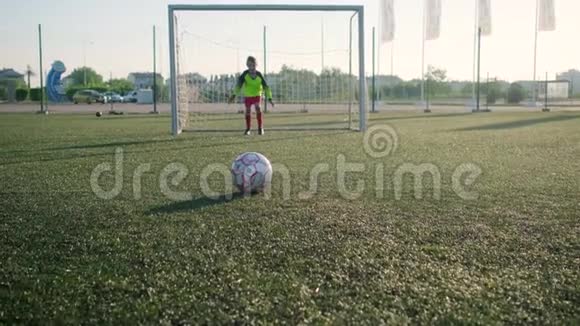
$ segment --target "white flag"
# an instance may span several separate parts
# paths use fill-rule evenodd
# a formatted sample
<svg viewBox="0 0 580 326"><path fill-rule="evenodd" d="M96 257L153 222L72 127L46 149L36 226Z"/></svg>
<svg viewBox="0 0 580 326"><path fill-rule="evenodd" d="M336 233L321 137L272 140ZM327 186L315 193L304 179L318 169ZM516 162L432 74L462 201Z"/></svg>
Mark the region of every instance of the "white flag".
<svg viewBox="0 0 580 326"><path fill-rule="evenodd" d="M390 42L394 40L395 34L395 27L394 4L394 0L380 0L381 2L380 17L382 29L381 34L381 38L383 43Z"/></svg>
<svg viewBox="0 0 580 326"><path fill-rule="evenodd" d="M479 24L483 36L491 35L492 31L492 27L491 0L478 0Z"/></svg>
<svg viewBox="0 0 580 326"><path fill-rule="evenodd" d="M556 28L556 24L555 9L554 0L540 0L540 7L538 31L554 31Z"/></svg>
<svg viewBox="0 0 580 326"><path fill-rule="evenodd" d="M426 34L425 36L426 40L434 40L440 37L441 15L441 0L425 0L426 2L425 14L426 24Z"/></svg>

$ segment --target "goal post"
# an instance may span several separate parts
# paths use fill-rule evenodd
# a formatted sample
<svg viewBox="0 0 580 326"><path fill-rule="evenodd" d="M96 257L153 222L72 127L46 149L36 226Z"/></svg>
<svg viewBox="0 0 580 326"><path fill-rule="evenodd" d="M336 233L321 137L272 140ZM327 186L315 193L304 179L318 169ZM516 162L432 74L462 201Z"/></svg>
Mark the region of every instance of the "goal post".
<svg viewBox="0 0 580 326"><path fill-rule="evenodd" d="M536 87L537 87L536 94L538 94L538 99L545 100L545 99L554 100L565 100L570 98L571 83L567 80L547 80L543 81L538 81Z"/></svg>
<svg viewBox="0 0 580 326"><path fill-rule="evenodd" d="M566 80L549 80L547 79L543 81L538 81L535 86L535 94L537 94L537 99L536 106L542 106L542 111L547 112L551 111L551 107L556 107L562 105L566 105L568 100L571 95L571 85L570 81Z"/></svg>
<svg viewBox="0 0 580 326"><path fill-rule="evenodd" d="M295 67L296 62L315 61L302 51L274 51L269 56L284 54L290 57L277 60L282 67L278 67L279 73L274 73L268 68L266 78L273 88L275 102L282 93L286 102L279 106L295 109L304 106L300 112L308 112L306 106L310 105L318 112L326 113L330 106L334 109L339 106L350 107L356 102L357 106L358 131L365 131L367 122L367 91L365 73L365 52L364 5L338 5L262 4L256 5L244 4L234 5L220 4L216 5L208 4L195 5L183 4L173 4L168 6L170 58L170 87L172 122L172 132L175 137L188 128L192 120L204 123L212 113L223 111L228 93L233 87L235 80L232 69L222 75L201 76L196 67L187 67L188 63L180 57L193 57L187 51L195 47L195 56L209 47L216 47L215 51L206 50L204 57L211 57L220 51L219 46L226 50L230 46L218 40L191 33L180 25L194 23L195 19L182 19L187 17L177 17L177 14L192 13L209 14L238 12L243 13L296 13L344 13L357 18L358 30L353 33L359 46L356 50L358 70L357 75L346 74L346 66L352 59L352 54L348 51L354 37L349 33L352 26L352 19L347 19L342 32L331 26L333 34L344 37L344 56L348 52L349 59L341 57L344 62L344 72L324 63L324 34L322 34L322 64L319 75L299 66ZM197 44L183 42L182 37L188 33L199 42L207 41L209 45L205 47ZM264 29L264 61L266 61L266 28L265 24ZM351 112L345 110L344 114L350 115L342 121L352 122ZM196 33L204 33L203 28L195 28ZM307 80L312 84L300 85L302 80ZM357 81L358 87L352 90L353 81ZM301 55L301 59L283 61ZM244 39L239 41L243 44L252 43ZM285 26L285 21L281 19L280 26ZM274 60L268 57L268 66ZM301 119L309 121L310 116ZM235 113L228 107L229 113ZM297 123L297 129L303 128ZM281 129L293 129L285 126ZM285 33L281 38L288 37ZM243 110L239 106L237 111ZM270 47L272 42L267 42ZM267 125L269 129L275 129Z"/></svg>

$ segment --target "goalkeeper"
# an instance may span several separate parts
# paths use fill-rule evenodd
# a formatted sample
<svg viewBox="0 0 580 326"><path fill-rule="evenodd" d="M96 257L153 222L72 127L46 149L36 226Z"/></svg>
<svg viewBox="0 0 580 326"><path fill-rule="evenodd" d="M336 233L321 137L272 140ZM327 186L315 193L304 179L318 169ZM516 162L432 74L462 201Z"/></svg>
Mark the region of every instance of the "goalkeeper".
<svg viewBox="0 0 580 326"><path fill-rule="evenodd" d="M263 117L260 105L262 93L264 93L267 99L272 106L274 106L274 102L272 100L272 92L265 79L261 73L256 70L257 64L257 60L252 56L248 56L246 64L248 69L243 72L237 82L233 93L229 99L229 103L233 102L236 96L239 96L242 90L245 104L245 112L246 128L245 135L250 135L251 125L251 107L254 106L256 111L258 126L258 135L264 135L263 122Z"/></svg>

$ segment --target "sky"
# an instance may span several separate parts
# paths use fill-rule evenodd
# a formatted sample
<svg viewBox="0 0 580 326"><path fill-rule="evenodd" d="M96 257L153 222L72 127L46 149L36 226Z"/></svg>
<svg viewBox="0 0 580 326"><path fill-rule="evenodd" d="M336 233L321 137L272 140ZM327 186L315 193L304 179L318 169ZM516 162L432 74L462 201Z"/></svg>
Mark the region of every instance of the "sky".
<svg viewBox="0 0 580 326"><path fill-rule="evenodd" d="M0 68L12 68L23 73L29 64L38 73L38 24L42 24L45 71L54 60L63 60L68 72L85 64L107 78L126 78L129 72L153 71L152 29L155 24L157 31L157 68L166 79L169 74L169 56L167 7L168 3L189 4L219 3L336 4L361 4L365 6L365 30L366 72L371 73L371 31L374 26L379 27L379 0L323 1L251 1L131 0L0 0ZM267 28L267 71L277 71L283 64L320 71L323 59L326 67L336 67L348 72L348 29L350 13L185 13L178 16L182 63L181 70L200 72L207 76L211 74L231 73L243 69L246 56L255 55L263 64L263 27ZM482 39L482 74L511 81L532 79L536 0L492 0L493 34ZM450 80L471 80L473 71L474 0L443 0L441 38L426 43L426 64L446 69ZM421 76L422 20L422 0L395 0L396 40L392 43L378 45L378 66L379 74L391 74L391 54L393 54L393 73L407 80ZM538 74L542 79L547 71L551 79L557 73L573 68L580 69L580 45L578 41L580 0L556 0L556 31L538 33ZM32 79L33 86L38 84L38 76ZM355 59L354 70L359 69Z"/></svg>

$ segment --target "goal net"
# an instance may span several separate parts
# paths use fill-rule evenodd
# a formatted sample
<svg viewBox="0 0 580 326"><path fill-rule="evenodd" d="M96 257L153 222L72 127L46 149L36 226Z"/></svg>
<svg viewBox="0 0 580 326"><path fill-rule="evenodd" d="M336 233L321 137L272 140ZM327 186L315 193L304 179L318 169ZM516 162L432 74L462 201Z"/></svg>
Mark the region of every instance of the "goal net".
<svg viewBox="0 0 580 326"><path fill-rule="evenodd" d="M539 81L537 84L537 89L538 99L546 100L546 98L550 100L564 100L570 98L570 82L566 80L554 80L550 81Z"/></svg>
<svg viewBox="0 0 580 326"><path fill-rule="evenodd" d="M228 99L233 93L242 72L246 70L246 58L253 55L258 61L257 70L262 73L272 93L275 106L271 106L266 100L264 92L260 104L264 117L266 130L339 129L365 130L366 125L366 101L367 95L364 66L364 14L362 6L264 5L169 5L172 115L172 129L175 136L183 131L214 131L243 130L245 126L244 116L245 110L243 85L234 103L228 104ZM252 127L256 127L255 109L252 108Z"/></svg>

